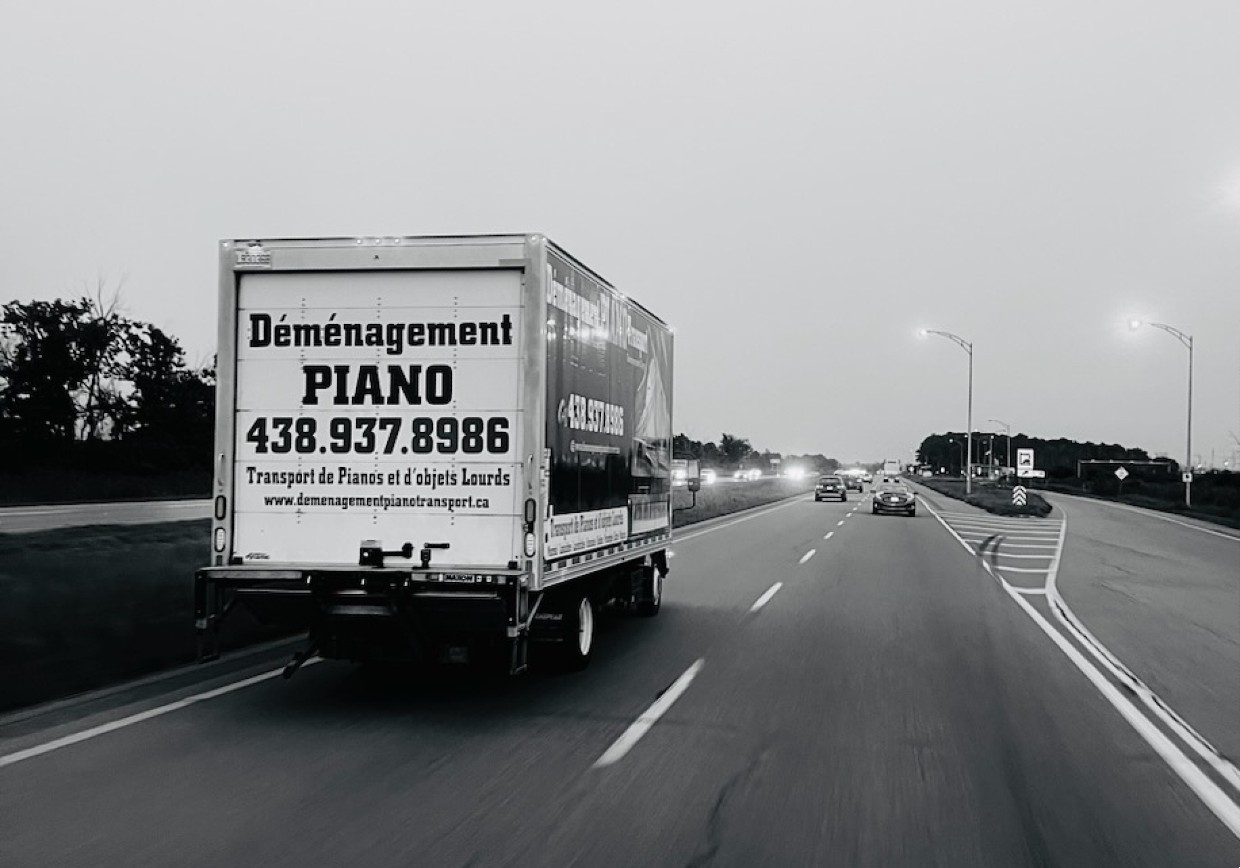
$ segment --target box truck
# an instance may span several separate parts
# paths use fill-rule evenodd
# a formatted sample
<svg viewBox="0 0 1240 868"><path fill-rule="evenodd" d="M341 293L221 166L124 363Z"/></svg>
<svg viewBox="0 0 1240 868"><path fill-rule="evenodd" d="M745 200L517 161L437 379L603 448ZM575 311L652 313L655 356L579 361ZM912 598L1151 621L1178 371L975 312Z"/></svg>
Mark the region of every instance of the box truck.
<svg viewBox="0 0 1240 868"><path fill-rule="evenodd" d="M659 613L672 525L672 332L666 323L542 235L221 241L217 381L211 561L195 575L195 615L202 660L218 656L220 626L233 607L245 608L261 621L305 632L307 641L284 669L289 676L311 655L347 660L487 664L516 674L526 668L532 643L565 666L583 667L594 649L595 618L602 606L623 606L650 617Z"/></svg>

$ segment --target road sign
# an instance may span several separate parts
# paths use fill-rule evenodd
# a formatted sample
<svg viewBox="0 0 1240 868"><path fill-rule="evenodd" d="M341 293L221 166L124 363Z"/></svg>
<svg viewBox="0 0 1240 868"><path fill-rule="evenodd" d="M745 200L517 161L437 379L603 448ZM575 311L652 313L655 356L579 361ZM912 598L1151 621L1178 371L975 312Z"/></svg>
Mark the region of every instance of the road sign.
<svg viewBox="0 0 1240 868"><path fill-rule="evenodd" d="M1193 475L1191 471L1185 471L1182 475L1182 482L1188 484L1193 481Z"/></svg>
<svg viewBox="0 0 1240 868"><path fill-rule="evenodd" d="M1025 506L1027 502L1027 491L1025 487L1017 484L1012 490L1013 502L1014 506Z"/></svg>
<svg viewBox="0 0 1240 868"><path fill-rule="evenodd" d="M1114 470L1114 474L1121 482L1124 480L1130 475L1128 471L1122 466Z"/></svg>
<svg viewBox="0 0 1240 868"><path fill-rule="evenodd" d="M1037 472L1034 468L1034 450L1031 448L1021 448L1016 450L1017 454L1016 465L1016 475L1020 478L1031 478L1036 476Z"/></svg>

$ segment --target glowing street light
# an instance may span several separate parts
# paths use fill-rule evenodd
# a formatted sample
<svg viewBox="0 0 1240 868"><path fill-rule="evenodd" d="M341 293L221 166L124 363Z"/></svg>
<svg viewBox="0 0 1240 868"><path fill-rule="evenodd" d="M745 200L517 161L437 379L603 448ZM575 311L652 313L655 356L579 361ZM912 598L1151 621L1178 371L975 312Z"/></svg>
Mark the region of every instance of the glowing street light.
<svg viewBox="0 0 1240 868"><path fill-rule="evenodd" d="M923 328L919 330L920 337L925 338L932 335L942 337L952 341L962 348L967 354L969 359L968 370L967 436L966 457L966 496L971 494L972 436L973 368L973 345L959 336L949 332Z"/></svg>
<svg viewBox="0 0 1240 868"><path fill-rule="evenodd" d="M1187 414L1186 459L1184 466L1185 494L1185 501L1186 507L1191 507L1191 485L1193 464L1192 457L1192 409L1193 385L1194 341L1193 337L1174 327L1164 324L1151 322L1147 323L1137 318L1129 321L1129 328L1134 331L1138 330L1146 325L1166 332L1180 341L1188 349L1188 381Z"/></svg>

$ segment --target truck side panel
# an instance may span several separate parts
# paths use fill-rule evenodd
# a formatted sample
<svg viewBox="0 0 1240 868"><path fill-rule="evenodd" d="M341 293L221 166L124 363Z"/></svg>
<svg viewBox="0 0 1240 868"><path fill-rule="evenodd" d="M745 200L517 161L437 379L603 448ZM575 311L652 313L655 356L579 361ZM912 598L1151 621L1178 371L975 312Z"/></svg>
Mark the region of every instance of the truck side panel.
<svg viewBox="0 0 1240 868"><path fill-rule="evenodd" d="M551 572L581 562L583 554L635 549L638 542L665 538L671 529L672 337L667 326L551 246L547 256L547 339L546 466L550 482L544 529L544 554Z"/></svg>

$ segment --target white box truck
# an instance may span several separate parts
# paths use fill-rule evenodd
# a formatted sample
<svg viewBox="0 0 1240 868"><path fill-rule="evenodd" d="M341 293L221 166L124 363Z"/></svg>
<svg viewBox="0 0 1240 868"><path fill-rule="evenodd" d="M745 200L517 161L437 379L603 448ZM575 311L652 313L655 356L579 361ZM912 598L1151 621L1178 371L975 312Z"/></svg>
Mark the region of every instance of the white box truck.
<svg viewBox="0 0 1240 868"><path fill-rule="evenodd" d="M666 324L542 235L223 241L220 252L218 384L211 563L195 574L195 614L202 660L218 656L220 624L235 605L248 610L261 621L307 632L307 642L285 669L289 676L311 655L358 661L485 662L515 673L526 668L530 643L542 643L563 665L582 667L591 659L596 612L616 603L650 616L659 612L672 525L672 331Z"/></svg>

